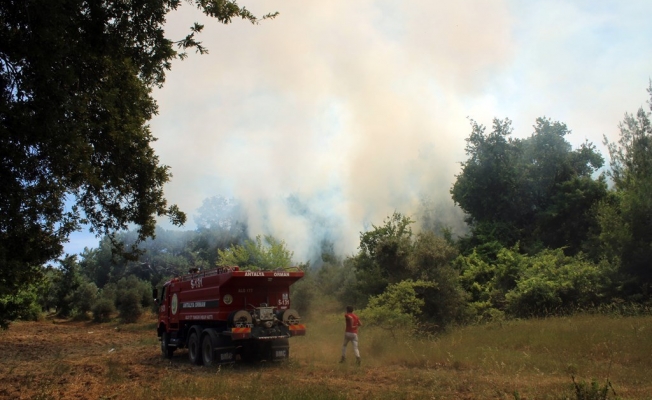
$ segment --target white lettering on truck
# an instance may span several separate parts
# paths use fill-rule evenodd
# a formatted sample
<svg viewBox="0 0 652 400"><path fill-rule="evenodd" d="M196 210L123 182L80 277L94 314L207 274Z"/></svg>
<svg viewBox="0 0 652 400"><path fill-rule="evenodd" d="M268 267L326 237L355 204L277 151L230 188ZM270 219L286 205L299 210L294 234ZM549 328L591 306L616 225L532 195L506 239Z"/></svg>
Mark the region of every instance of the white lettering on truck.
<svg viewBox="0 0 652 400"><path fill-rule="evenodd" d="M191 320L213 320L213 315L188 315L187 314L186 319Z"/></svg>
<svg viewBox="0 0 652 400"><path fill-rule="evenodd" d="M206 302L191 302L187 303L182 303L182 308L197 308L206 307Z"/></svg>

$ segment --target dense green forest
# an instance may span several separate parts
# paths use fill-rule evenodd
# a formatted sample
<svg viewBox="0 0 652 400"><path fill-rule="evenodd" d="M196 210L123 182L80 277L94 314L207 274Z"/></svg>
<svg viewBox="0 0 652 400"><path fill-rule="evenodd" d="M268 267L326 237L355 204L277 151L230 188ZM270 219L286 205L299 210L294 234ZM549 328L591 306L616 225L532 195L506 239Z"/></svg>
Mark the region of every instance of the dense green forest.
<svg viewBox="0 0 652 400"><path fill-rule="evenodd" d="M437 332L453 325L517 317L532 317L588 311L649 312L651 306L652 272L652 125L649 112L641 109L635 114L624 114L618 142L607 142L609 165L591 142L573 149L567 138L570 132L565 123L538 118L532 134L524 139L513 138L510 120L495 119L490 129L472 120L466 148L467 158L450 190L451 198L464 212L468 233L457 238L446 225L418 221L397 211L361 234L357 253L346 256L335 254L333 243L324 236L318 261L297 260L307 276L293 287L294 306L309 316L312 304L325 296L333 296L343 304L355 304L368 322L391 330L399 326ZM108 319L117 311L125 322L136 320L144 308L152 307L151 288L193 267L205 269L221 265L237 265L251 269L278 269L297 264L282 238L249 236L246 212L238 200L216 196L205 200L195 219L197 230L185 231L156 230L156 237L141 242L137 231L105 236L96 248L63 258L57 267L41 266L42 277L15 295L2 297L3 307L14 312L13 318L34 319L51 310L64 317ZM125 256L115 250L115 243L139 248L137 253ZM652 83L648 91L652 110Z"/></svg>

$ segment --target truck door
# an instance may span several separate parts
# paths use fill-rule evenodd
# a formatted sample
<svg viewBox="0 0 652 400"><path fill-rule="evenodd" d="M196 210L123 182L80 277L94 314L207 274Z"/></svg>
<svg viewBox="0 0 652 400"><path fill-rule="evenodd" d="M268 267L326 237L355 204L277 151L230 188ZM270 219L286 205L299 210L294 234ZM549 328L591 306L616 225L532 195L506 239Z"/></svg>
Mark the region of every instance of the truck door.
<svg viewBox="0 0 652 400"><path fill-rule="evenodd" d="M160 300L159 305L159 321L167 326L169 326L170 301L169 296L169 288L165 284L162 288Z"/></svg>
<svg viewBox="0 0 652 400"><path fill-rule="evenodd" d="M169 288L170 293L168 297L170 301L168 314L170 323L170 329L177 330L179 325L179 297L179 293L180 289L179 285L172 284Z"/></svg>

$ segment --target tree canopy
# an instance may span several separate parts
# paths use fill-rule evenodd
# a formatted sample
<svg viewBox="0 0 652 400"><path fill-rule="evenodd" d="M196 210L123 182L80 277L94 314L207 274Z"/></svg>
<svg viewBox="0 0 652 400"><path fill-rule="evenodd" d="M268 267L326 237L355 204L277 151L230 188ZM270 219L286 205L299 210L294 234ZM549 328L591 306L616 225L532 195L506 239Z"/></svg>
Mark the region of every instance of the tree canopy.
<svg viewBox="0 0 652 400"><path fill-rule="evenodd" d="M604 203L600 210L600 219L602 227L601 236L602 242L610 249L609 253L622 261L624 270L652 285L652 268L650 263L652 259L652 127L651 114L641 107L635 115L626 114L623 122L619 125L621 138L616 142L610 142L605 138L605 143L608 147L611 160L609 176L613 179L615 193L609 201ZM648 104L652 112L652 81L647 89L650 96Z"/></svg>
<svg viewBox="0 0 652 400"><path fill-rule="evenodd" d="M587 240L592 227L598 225L591 208L607 195L607 189L604 177L593 178L593 174L603 165L603 158L595 149L594 145L587 142L574 151L564 137L570 133L565 124L544 118L538 118L531 137L524 139L512 139L511 120L494 120L492 132L485 133L486 128L472 120L472 131L467 141L466 151L469 159L462 164L462 170L451 190L453 200L465 211L472 233L466 247L470 249L478 245L486 246L493 241L502 246L511 246L520 241L529 252L534 253L544 248L554 248L565 247L568 253L574 254L582 250L583 243Z"/></svg>
<svg viewBox="0 0 652 400"><path fill-rule="evenodd" d="M167 38L164 31L166 16L180 6L181 0L97 1L67 0L6 0L0 3L0 296L15 296L20 289L37 278L38 266L61 255L62 247L70 233L87 224L97 235L108 235L133 225L138 226L138 240L154 235L156 216L168 216L173 224L182 225L186 218L176 205L169 205L163 195L163 186L171 177L168 166L161 165L150 144L155 140L147 123L157 111L157 105L151 94L152 88L161 86L174 58L184 58L186 49L194 48L201 53L208 51L195 38L204 26L195 23L186 38ZM190 0L190 4L221 23L228 23L238 17L256 24L260 19L232 0Z"/></svg>

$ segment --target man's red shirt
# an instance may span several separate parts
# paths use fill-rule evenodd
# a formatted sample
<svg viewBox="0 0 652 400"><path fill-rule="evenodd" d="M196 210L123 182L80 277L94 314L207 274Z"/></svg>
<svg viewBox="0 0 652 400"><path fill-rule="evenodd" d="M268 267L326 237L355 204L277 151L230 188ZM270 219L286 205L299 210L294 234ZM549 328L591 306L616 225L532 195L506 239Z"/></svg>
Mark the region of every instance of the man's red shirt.
<svg viewBox="0 0 652 400"><path fill-rule="evenodd" d="M345 313L346 328L346 332L352 333L356 333L356 335L358 331L358 327L362 325L361 324L359 318L353 313L347 313L346 315Z"/></svg>

